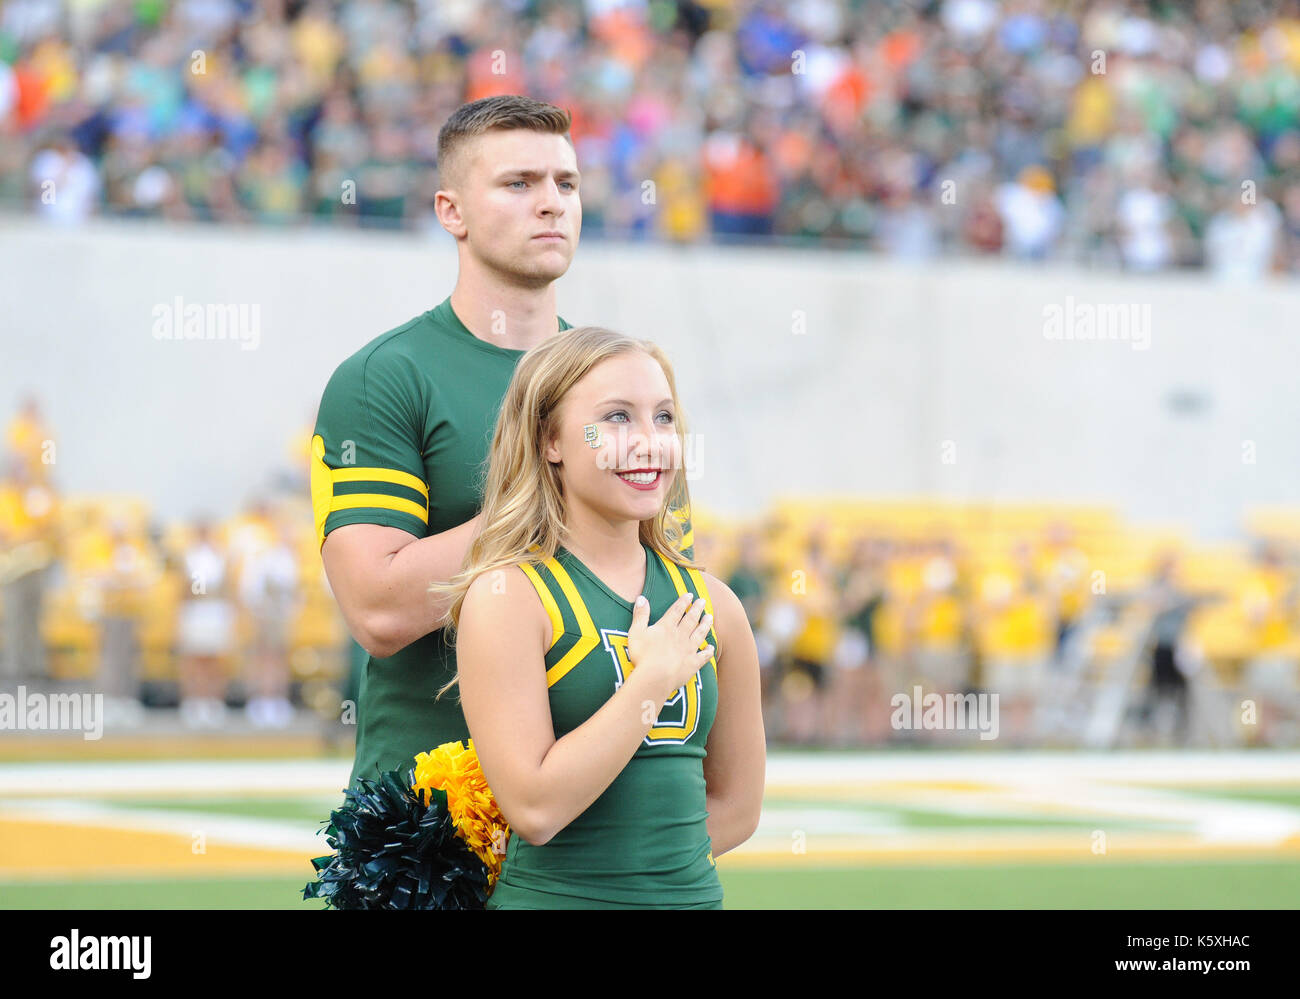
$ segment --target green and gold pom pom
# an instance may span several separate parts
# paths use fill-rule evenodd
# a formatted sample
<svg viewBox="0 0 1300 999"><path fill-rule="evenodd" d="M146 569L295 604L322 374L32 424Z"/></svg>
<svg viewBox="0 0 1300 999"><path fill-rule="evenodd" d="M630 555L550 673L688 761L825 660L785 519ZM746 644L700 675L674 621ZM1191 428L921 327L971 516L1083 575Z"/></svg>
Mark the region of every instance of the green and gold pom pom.
<svg viewBox="0 0 1300 999"><path fill-rule="evenodd" d="M471 739L468 747L459 742L442 744L429 753L418 753L415 766L404 774L397 770L380 773L377 779L357 778L356 787L346 790L344 806L332 812L323 833L334 854L311 860L319 878L304 888L303 899L322 899L334 909L483 909L499 876L509 829L480 770Z"/></svg>

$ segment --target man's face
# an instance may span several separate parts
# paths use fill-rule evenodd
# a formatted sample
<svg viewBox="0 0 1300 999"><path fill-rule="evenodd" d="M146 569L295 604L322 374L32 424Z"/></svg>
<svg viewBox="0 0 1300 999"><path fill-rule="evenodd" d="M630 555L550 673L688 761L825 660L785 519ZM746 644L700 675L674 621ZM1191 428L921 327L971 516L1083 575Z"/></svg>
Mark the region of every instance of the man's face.
<svg viewBox="0 0 1300 999"><path fill-rule="evenodd" d="M577 246L581 227L581 204L578 190L579 178L574 150L564 136L521 129L488 132L474 138L461 150L460 190L449 192L458 210L443 223L457 238L464 237L470 252L484 265L525 285L545 286L566 273Z"/></svg>

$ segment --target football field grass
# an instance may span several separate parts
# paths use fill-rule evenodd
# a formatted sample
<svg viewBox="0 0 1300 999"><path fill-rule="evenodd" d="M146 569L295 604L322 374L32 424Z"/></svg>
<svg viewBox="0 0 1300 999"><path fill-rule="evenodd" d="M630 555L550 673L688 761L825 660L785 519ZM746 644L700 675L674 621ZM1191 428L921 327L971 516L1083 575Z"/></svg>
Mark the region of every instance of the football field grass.
<svg viewBox="0 0 1300 999"><path fill-rule="evenodd" d="M1300 894L1300 754L1253 752L1233 754L771 753L763 818L752 840L717 860L727 909L816 908L1296 908ZM309 858L329 852L319 827L341 798L347 759L242 760L34 762L0 764L0 908L321 909L323 903L302 901L303 886L314 877Z"/></svg>
<svg viewBox="0 0 1300 999"><path fill-rule="evenodd" d="M1239 861L1220 863L1115 863L1099 871L1096 865L991 865L979 867L852 867L815 869L721 870L726 909L1096 909L1297 908L1297 864ZM320 901L302 901L303 877L232 877L218 879L158 880L142 879L75 882L0 883L0 907L42 909L324 909Z"/></svg>

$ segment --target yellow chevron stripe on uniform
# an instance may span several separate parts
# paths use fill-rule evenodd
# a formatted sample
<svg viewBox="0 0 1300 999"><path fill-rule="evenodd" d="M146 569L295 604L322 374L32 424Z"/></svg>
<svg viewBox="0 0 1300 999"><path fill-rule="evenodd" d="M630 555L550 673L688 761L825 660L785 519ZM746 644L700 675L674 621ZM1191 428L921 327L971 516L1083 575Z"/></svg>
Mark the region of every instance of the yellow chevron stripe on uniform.
<svg viewBox="0 0 1300 999"><path fill-rule="evenodd" d="M705 611L713 617L713 609L707 586L699 572L688 567L685 567L694 585L694 589L688 590L687 586L677 565L656 551L657 555L663 563L672 579L677 592L679 596L688 592L694 593L705 600ZM717 674L717 658L720 653L720 642L717 637L716 627L710 626L710 632L713 638L714 651L710 661L714 668L716 678ZM716 616L713 624L716 625Z"/></svg>
<svg viewBox="0 0 1300 999"><path fill-rule="evenodd" d="M692 592L700 594L704 597L706 613L714 618L713 625L716 625L716 617L707 585L700 570L687 567L683 567L697 587ZM710 631L712 632L715 658L721 654L720 641L717 636L716 627L711 626Z"/></svg>
<svg viewBox="0 0 1300 999"><path fill-rule="evenodd" d="M548 688L558 682L595 648L601 643L590 614L575 586L572 579L556 559L552 556L543 563L551 570L567 599L581 630L581 637L562 659L547 671Z"/></svg>
<svg viewBox="0 0 1300 999"><path fill-rule="evenodd" d="M532 566L526 563L521 563L520 567L530 580L535 588L550 619L552 630L552 639L547 649L548 653L559 640L564 630L562 615L549 588Z"/></svg>

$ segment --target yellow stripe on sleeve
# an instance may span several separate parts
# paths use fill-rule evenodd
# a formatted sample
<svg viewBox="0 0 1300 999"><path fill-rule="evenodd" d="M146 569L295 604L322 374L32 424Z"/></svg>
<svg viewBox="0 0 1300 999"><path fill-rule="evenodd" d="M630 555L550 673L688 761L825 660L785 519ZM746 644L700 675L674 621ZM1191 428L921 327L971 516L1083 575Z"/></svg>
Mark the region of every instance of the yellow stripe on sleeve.
<svg viewBox="0 0 1300 999"><path fill-rule="evenodd" d="M410 488L424 495L427 501L429 494L428 488L422 480L412 474L399 470L375 467L371 468L353 467L349 466L332 470L332 477L334 482L374 481L391 483Z"/></svg>
<svg viewBox="0 0 1300 999"><path fill-rule="evenodd" d="M332 499L329 512L358 508L371 508L386 509L410 514L428 525L427 509L410 500L379 493L337 494Z"/></svg>

